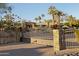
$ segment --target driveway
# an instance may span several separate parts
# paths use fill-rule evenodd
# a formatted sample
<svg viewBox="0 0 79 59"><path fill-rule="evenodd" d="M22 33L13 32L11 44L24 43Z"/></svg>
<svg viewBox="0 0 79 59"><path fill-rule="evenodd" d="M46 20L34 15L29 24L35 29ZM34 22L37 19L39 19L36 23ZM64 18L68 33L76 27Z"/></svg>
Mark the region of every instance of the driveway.
<svg viewBox="0 0 79 59"><path fill-rule="evenodd" d="M53 55L53 47L49 47L44 45L32 44L26 44L21 43L17 44L10 44L2 46L0 46L0 56L49 56Z"/></svg>

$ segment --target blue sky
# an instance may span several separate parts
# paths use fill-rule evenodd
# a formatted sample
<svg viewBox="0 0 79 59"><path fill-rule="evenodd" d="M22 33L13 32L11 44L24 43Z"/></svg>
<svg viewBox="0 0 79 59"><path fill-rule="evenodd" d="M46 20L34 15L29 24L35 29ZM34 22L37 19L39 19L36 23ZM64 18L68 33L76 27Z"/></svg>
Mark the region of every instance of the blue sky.
<svg viewBox="0 0 79 59"><path fill-rule="evenodd" d="M65 3L61 4L63 3L56 3L58 4L53 3L55 4L51 3L17 3L15 4L11 4L13 9L14 10L12 10L14 14L16 14L22 18L25 19L34 21L33 20L34 18L42 14L45 14L45 18L49 19L52 17L48 14L48 10L49 6L53 5L54 6L59 10L60 10L69 15L72 15L78 19L79 19L79 4L75 3L76 4L71 3L73 4L69 3L71 4Z"/></svg>

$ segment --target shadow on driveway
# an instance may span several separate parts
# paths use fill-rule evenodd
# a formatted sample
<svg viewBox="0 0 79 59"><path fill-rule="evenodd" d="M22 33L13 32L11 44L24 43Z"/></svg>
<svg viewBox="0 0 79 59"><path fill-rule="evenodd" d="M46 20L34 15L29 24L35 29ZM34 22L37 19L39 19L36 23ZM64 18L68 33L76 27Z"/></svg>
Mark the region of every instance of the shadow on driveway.
<svg viewBox="0 0 79 59"><path fill-rule="evenodd" d="M48 55L51 54L49 52L51 47L52 48L51 46L43 46L41 47L29 48L22 48L9 50L3 51L0 52L0 56L42 56L45 55L43 56ZM53 51L53 50L52 49L52 51Z"/></svg>

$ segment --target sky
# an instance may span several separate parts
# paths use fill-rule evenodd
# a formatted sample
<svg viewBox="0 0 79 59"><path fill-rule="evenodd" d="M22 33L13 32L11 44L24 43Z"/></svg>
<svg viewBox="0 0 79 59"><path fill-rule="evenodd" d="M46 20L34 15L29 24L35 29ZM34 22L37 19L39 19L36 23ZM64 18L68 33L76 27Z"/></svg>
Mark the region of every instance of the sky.
<svg viewBox="0 0 79 59"><path fill-rule="evenodd" d="M45 19L49 19L52 18L51 15L48 14L48 9L51 5L56 7L58 10L62 11L67 14L70 15L72 15L78 19L79 19L79 4L75 3L17 3L13 4L12 2L11 7L12 5L12 11L14 14L18 14L17 15L25 20L29 20L34 21L34 18L41 15L41 14L45 14Z"/></svg>

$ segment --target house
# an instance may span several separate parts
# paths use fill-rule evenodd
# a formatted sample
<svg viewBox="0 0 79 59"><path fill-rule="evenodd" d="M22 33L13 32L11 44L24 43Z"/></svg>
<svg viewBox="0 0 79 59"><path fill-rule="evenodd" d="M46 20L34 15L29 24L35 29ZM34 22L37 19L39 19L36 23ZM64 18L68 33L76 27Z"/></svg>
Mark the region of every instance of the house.
<svg viewBox="0 0 79 59"><path fill-rule="evenodd" d="M35 22L25 22L25 26L27 30L27 28L31 29L34 29L36 24Z"/></svg>

